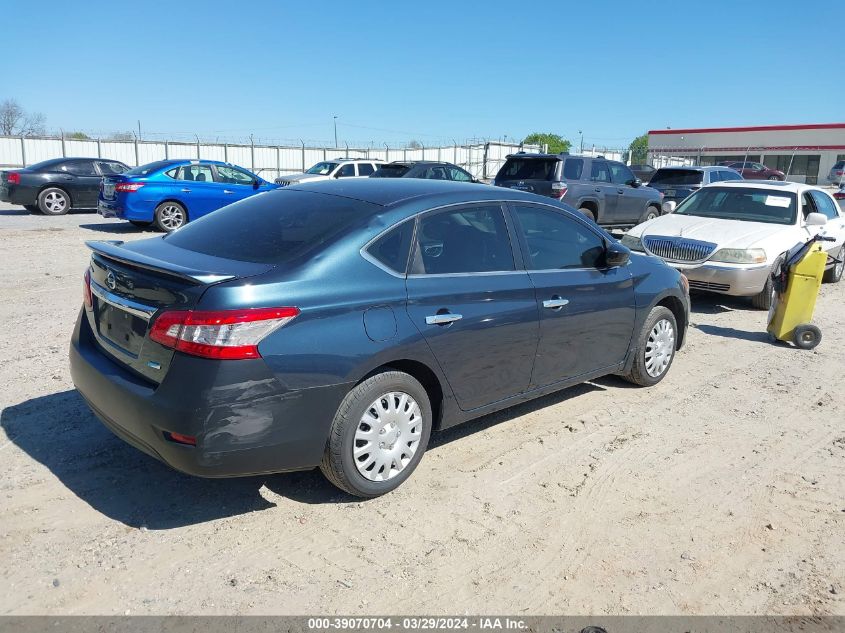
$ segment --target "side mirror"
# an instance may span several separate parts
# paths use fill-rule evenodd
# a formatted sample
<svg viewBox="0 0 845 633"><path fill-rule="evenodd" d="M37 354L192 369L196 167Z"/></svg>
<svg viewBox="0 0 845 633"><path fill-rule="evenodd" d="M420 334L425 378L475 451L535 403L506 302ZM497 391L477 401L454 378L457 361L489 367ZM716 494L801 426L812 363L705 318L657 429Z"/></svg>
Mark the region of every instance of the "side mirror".
<svg viewBox="0 0 845 633"><path fill-rule="evenodd" d="M635 178L632 180L628 181L628 185L633 187L636 188L640 187L644 184L640 178Z"/></svg>
<svg viewBox="0 0 845 633"><path fill-rule="evenodd" d="M627 247L618 242L613 241L607 244L605 252L605 263L608 268L624 266L630 259L631 252Z"/></svg>
<svg viewBox="0 0 845 633"><path fill-rule="evenodd" d="M828 218L821 213L816 212L812 212L807 215L805 219L805 226L822 226L827 224Z"/></svg>
<svg viewBox="0 0 845 633"><path fill-rule="evenodd" d="M257 189L261 186L261 182L257 179L253 181L252 185L253 189Z"/></svg>
<svg viewBox="0 0 845 633"><path fill-rule="evenodd" d="M674 212L677 206L676 202L672 201L667 201L662 204L662 209L663 213L668 214Z"/></svg>

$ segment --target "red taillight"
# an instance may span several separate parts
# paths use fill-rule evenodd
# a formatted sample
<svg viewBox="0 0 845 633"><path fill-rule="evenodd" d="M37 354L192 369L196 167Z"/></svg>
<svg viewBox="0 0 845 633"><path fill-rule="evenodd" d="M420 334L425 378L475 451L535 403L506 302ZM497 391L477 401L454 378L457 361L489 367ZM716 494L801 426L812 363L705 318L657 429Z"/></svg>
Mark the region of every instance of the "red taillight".
<svg viewBox="0 0 845 633"><path fill-rule="evenodd" d="M16 185L20 184L20 174L15 172L7 172L7 180L8 184L12 184Z"/></svg>
<svg viewBox="0 0 845 633"><path fill-rule="evenodd" d="M93 309L93 303L91 287L91 281L90 268L85 270L84 276L83 295L84 304L87 309Z"/></svg>
<svg viewBox="0 0 845 633"><path fill-rule="evenodd" d="M219 359L246 359L259 357L258 345L265 337L297 316L300 311L294 307L282 307L216 311L170 311L162 313L155 321L150 332L151 339L167 347L196 356Z"/></svg>
<svg viewBox="0 0 845 633"><path fill-rule="evenodd" d="M115 185L115 191L120 192L133 192L137 191L144 186L144 183L121 182Z"/></svg>
<svg viewBox="0 0 845 633"><path fill-rule="evenodd" d="M196 446L197 440L195 436L190 436L172 432L167 432L167 430L164 434L166 439L175 443L191 446Z"/></svg>
<svg viewBox="0 0 845 633"><path fill-rule="evenodd" d="M551 185L552 190L551 197L561 201L565 196L568 189L568 184L565 182L552 182Z"/></svg>

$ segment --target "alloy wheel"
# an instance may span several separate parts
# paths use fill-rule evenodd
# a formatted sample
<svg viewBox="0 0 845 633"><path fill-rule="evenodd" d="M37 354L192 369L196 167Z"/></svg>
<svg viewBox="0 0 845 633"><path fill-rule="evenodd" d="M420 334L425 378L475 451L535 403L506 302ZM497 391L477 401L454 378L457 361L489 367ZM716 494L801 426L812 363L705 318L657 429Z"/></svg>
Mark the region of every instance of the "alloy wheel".
<svg viewBox="0 0 845 633"><path fill-rule="evenodd" d="M44 203L48 211L52 213L59 213L63 211L67 204L66 198L58 192L53 191L48 193L44 198Z"/></svg>
<svg viewBox="0 0 845 633"><path fill-rule="evenodd" d="M646 371L654 378L661 376L666 370L673 357L675 349L675 333L672 325L668 319L661 319L654 326L649 334L644 355Z"/></svg>
<svg viewBox="0 0 845 633"><path fill-rule="evenodd" d="M159 215L161 225L169 231L177 229L184 224L185 216L181 208L174 205L165 205L160 211Z"/></svg>
<svg viewBox="0 0 845 633"><path fill-rule="evenodd" d="M419 445L422 433L423 419L419 405L409 394L402 392L389 392L374 400L364 413L355 431L353 446L353 457L359 473L365 478L371 481L385 481L393 478L403 471L413 458Z"/></svg>

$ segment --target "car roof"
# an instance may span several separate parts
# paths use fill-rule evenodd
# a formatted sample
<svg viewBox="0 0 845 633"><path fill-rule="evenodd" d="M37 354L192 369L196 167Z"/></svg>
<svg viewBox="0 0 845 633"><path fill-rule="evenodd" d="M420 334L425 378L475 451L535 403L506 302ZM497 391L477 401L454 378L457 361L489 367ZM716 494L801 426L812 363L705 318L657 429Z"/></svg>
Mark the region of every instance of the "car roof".
<svg viewBox="0 0 845 633"><path fill-rule="evenodd" d="M815 190L824 191L820 188L812 185L787 181L755 180L736 180L732 181L724 181L706 186L711 187L717 187L721 186L725 187L738 188L770 189L790 192L798 194L808 190Z"/></svg>
<svg viewBox="0 0 845 633"><path fill-rule="evenodd" d="M299 184L288 186L276 191L304 191L349 198L384 206L393 205L413 199L436 198L442 204L466 202L496 200L513 200L549 203L554 201L536 195L505 188L473 183L439 180L407 178L390 179L385 177L376 179L345 179L313 182L305 181Z"/></svg>
<svg viewBox="0 0 845 633"><path fill-rule="evenodd" d="M716 165L718 166L665 166L658 169L661 170L675 170L698 171L703 171L722 170L731 169L726 166L722 166Z"/></svg>
<svg viewBox="0 0 845 633"><path fill-rule="evenodd" d="M414 166L417 165L441 165L458 166L444 161L418 160L416 161L394 161L385 164L390 165Z"/></svg>

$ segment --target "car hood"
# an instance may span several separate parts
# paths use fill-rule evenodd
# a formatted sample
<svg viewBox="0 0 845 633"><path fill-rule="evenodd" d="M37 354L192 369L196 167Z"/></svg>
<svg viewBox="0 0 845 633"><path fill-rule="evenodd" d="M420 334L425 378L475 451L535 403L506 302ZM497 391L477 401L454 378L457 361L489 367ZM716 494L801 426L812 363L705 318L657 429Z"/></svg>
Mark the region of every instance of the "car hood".
<svg viewBox="0 0 845 633"><path fill-rule="evenodd" d="M698 217L673 214L669 214L651 220L631 229L630 235L641 238L648 235L681 237L717 244L719 248L762 248L777 254L802 241L802 231L795 226Z"/></svg>
<svg viewBox="0 0 845 633"><path fill-rule="evenodd" d="M283 175L278 179L285 180L291 182L302 182L314 180L323 180L329 177L324 175L314 174L299 173L297 174L289 174Z"/></svg>

